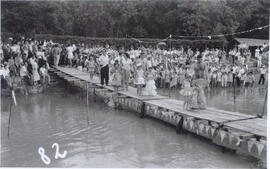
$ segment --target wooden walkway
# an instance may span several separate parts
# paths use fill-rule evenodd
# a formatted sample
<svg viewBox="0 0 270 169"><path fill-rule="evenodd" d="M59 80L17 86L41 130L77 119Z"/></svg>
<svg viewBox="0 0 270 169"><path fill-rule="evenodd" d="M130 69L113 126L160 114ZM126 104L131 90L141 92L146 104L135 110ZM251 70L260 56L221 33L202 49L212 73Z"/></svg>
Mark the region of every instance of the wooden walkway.
<svg viewBox="0 0 270 169"><path fill-rule="evenodd" d="M226 126L250 133L259 136L266 137L267 123L266 119L257 118L257 116L251 115L242 114L242 113L226 111L213 108L206 108L206 110L196 110L188 111L182 108L183 106L183 101L171 99L165 96L138 96L136 93L136 88L129 86L129 91L119 91L119 93L123 95L141 100L153 105L177 112L178 113L185 116L190 116L201 119L212 121L217 123ZM90 84L95 86L102 87L111 91L115 91L112 86L102 86L98 77L96 75L91 81L89 74L76 69L75 68L58 67L55 68L61 72L57 72L58 75L63 76L69 81L74 81L79 80L90 83Z"/></svg>
<svg viewBox="0 0 270 169"><path fill-rule="evenodd" d="M138 96L136 93L136 88L129 86L128 91L118 91L119 98L118 102L137 112L156 118L176 126L177 131L179 127L196 134L211 139L216 144L221 146L239 151L260 159L266 159L267 121L254 115L249 115L236 112L232 112L208 107L204 110L190 110L190 111L183 109L183 101L168 98L168 97L159 95L153 96ZM111 86L102 86L98 77L91 79L89 73L83 72L74 68L58 67L53 71L60 77L64 79L68 82L75 82L80 81L80 83L86 84L99 89L94 89L106 93L99 93L101 96L109 92L113 93L115 89ZM145 114L141 112L146 111Z"/></svg>

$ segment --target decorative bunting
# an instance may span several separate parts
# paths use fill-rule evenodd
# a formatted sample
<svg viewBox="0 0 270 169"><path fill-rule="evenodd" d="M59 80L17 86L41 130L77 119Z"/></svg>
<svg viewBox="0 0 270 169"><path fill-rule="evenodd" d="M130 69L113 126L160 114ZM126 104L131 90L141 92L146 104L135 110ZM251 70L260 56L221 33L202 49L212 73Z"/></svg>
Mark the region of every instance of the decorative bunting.
<svg viewBox="0 0 270 169"><path fill-rule="evenodd" d="M252 146L256 146L258 151L258 156L261 156L262 150L263 152L264 144L258 143L256 143Z"/></svg>
<svg viewBox="0 0 270 169"><path fill-rule="evenodd" d="M221 130L219 132L221 140L221 144L222 143L225 137L226 133L225 131Z"/></svg>
<svg viewBox="0 0 270 169"><path fill-rule="evenodd" d="M211 127L210 131L211 129L211 135L214 136L214 133L216 129L212 127Z"/></svg>

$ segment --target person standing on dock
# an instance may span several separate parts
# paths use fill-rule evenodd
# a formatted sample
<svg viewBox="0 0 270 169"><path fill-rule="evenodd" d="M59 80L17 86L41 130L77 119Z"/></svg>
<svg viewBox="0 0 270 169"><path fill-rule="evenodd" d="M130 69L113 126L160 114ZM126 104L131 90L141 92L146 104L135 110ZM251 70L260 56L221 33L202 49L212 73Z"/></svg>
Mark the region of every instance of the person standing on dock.
<svg viewBox="0 0 270 169"><path fill-rule="evenodd" d="M70 43L70 45L68 45L67 49L66 47L68 59L70 66L71 68L72 66L72 64L74 57L73 53L75 50L76 49L74 45L73 47Z"/></svg>
<svg viewBox="0 0 270 169"><path fill-rule="evenodd" d="M261 85L261 84L264 85L265 81L265 76L267 72L267 68L266 70L264 65L260 67L262 68L259 69L260 73L260 76L258 84Z"/></svg>
<svg viewBox="0 0 270 169"><path fill-rule="evenodd" d="M194 66L194 75L193 79L194 83L193 83L194 85L196 94L193 96L197 97L193 99L191 104L191 108L196 109L205 109L206 107L206 98L204 92L204 87L208 86L207 85L207 77L208 75L207 70L208 70L207 66L203 63L202 62L202 56L200 53L197 57L197 62Z"/></svg>
<svg viewBox="0 0 270 169"><path fill-rule="evenodd" d="M102 85L104 85L104 79L107 86L108 85L109 79L109 58L107 54L106 55L105 51L103 51L101 56L99 58L100 69L100 73L101 77L100 76L101 84Z"/></svg>
<svg viewBox="0 0 270 169"><path fill-rule="evenodd" d="M121 61L123 76L123 86L126 91L128 91L128 88L130 76L131 62L131 60L128 54L127 53L123 53L123 57L122 57Z"/></svg>
<svg viewBox="0 0 270 169"><path fill-rule="evenodd" d="M54 64L57 68L59 63L60 57L61 49L57 43L53 48L52 51L52 53L54 61Z"/></svg>

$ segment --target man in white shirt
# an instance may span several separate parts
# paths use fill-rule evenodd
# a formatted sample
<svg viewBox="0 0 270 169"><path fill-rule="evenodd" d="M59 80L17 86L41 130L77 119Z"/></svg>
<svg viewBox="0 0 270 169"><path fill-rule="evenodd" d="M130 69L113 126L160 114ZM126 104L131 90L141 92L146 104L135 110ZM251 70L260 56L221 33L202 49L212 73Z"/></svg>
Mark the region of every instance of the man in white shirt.
<svg viewBox="0 0 270 169"><path fill-rule="evenodd" d="M260 85L262 81L262 85L264 85L265 81L265 75L267 71L267 68L266 70L264 64L260 69L260 74L259 83L258 84Z"/></svg>
<svg viewBox="0 0 270 169"><path fill-rule="evenodd" d="M259 49L258 47L255 51L255 58L258 58L260 50Z"/></svg>
<svg viewBox="0 0 270 169"><path fill-rule="evenodd" d="M109 79L109 59L108 55L105 55L107 54L103 51L101 56L99 58L100 69L100 73L101 77L100 76L101 84L102 85L104 85L104 79L107 86L108 85Z"/></svg>
<svg viewBox="0 0 270 169"><path fill-rule="evenodd" d="M262 55L260 53L257 57L258 61L257 62L257 67L261 67L262 63Z"/></svg>

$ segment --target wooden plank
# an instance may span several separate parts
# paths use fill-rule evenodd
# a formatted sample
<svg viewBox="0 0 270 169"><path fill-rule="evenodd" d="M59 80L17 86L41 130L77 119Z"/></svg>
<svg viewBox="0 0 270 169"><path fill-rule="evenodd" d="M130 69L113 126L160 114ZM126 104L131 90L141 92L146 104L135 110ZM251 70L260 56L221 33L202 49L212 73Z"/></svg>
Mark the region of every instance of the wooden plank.
<svg viewBox="0 0 270 169"><path fill-rule="evenodd" d="M239 130L247 132L260 136L266 137L267 135L267 120L265 119L258 119L260 118L256 119L244 120L235 122L225 123L224 126L235 128Z"/></svg>
<svg viewBox="0 0 270 169"><path fill-rule="evenodd" d="M255 116L240 113L238 112L232 112L223 110L210 107L207 107L206 110L214 111L217 112L221 112L225 114L229 114L237 116L237 115L243 117L250 118Z"/></svg>
<svg viewBox="0 0 270 169"><path fill-rule="evenodd" d="M194 117L206 120L215 121L213 122L222 123L226 122L229 120L240 120L246 118L246 116L243 116L231 114L225 114L221 112L215 112L207 110L194 110L188 111L184 109L183 108L183 102L181 101L176 100L172 99L164 99L162 100L155 100L147 101L145 102L156 106L157 106L174 111L180 113L180 114Z"/></svg>
<svg viewBox="0 0 270 169"><path fill-rule="evenodd" d="M224 122L224 120L219 118L218 116L216 117L213 116L205 113L200 113L200 112L196 110L188 111L183 109L183 102L178 102L177 104L177 101L170 99L165 99L161 100L156 100L146 101L146 103L161 107L167 109L171 110L185 116L189 116L199 118L201 119L213 121L219 123Z"/></svg>
<svg viewBox="0 0 270 169"><path fill-rule="evenodd" d="M64 79L71 82L76 81L80 81L80 79L72 78L68 77L64 77Z"/></svg>

